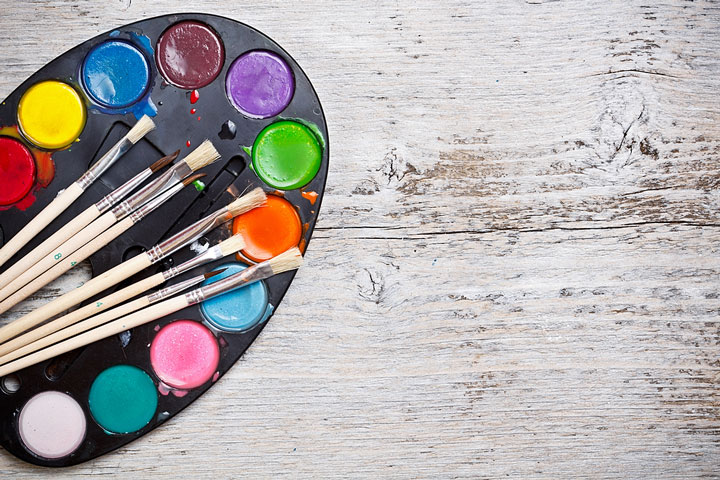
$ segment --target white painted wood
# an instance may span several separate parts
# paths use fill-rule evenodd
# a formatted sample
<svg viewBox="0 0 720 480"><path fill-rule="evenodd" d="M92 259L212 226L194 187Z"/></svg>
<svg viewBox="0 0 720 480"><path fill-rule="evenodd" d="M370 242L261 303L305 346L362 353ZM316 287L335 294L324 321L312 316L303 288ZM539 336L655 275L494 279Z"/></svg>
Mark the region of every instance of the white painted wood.
<svg viewBox="0 0 720 480"><path fill-rule="evenodd" d="M31 2L4 2L0 11L0 98L57 55L96 34L131 21L175 11L195 10L230 16L260 29L285 47L309 75L323 104L330 128L331 168L318 226L303 267L272 320L241 361L202 398L163 427L115 452L83 465L51 472L61 478L80 478L95 474L124 478L356 478L685 478L717 477L720 460L720 329L719 325L720 163L720 8L709 1L511 2L507 1L325 2L224 2L46 0ZM77 272L43 290L12 313L17 317L86 279ZM26 479L48 473L5 454L0 455L0 477Z"/></svg>

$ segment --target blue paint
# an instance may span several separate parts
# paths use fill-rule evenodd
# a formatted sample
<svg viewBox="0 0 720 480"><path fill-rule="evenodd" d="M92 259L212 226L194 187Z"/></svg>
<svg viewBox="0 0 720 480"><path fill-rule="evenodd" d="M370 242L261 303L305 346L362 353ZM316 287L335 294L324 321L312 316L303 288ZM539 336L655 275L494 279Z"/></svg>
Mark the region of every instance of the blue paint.
<svg viewBox="0 0 720 480"><path fill-rule="evenodd" d="M269 303L267 288L264 282L260 281L224 294L201 303L201 310L208 323L221 330L233 332L243 332L265 321L273 311L273 307ZM209 284L243 270L248 267L240 263L235 262L222 265L216 268L227 268L225 271L205 281L203 285Z"/></svg>
<svg viewBox="0 0 720 480"><path fill-rule="evenodd" d="M115 108L128 107L141 99L147 90L150 79L150 71L148 62L144 54L136 47L130 43L119 40L112 40L100 44L91 50L85 59L82 70L82 77L84 86L94 101L106 107Z"/></svg>

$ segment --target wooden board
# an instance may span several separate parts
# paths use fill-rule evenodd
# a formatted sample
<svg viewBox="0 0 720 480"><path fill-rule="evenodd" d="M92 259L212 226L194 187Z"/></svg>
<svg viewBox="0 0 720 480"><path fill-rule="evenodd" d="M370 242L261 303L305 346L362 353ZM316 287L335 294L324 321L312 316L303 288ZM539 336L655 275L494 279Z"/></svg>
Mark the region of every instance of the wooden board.
<svg viewBox="0 0 720 480"><path fill-rule="evenodd" d="M720 251L720 8L714 2L462 2L309 2L278 2L194 2L192 9L229 16L258 28L286 48L309 75L325 108L331 139L331 171L318 225L307 252L308 265L301 270L277 313L243 359L211 391L168 424L115 453L80 466L53 472L59 479L101 474L127 478L166 477L211 478L409 478L490 477L696 478L720 476ZM4 1L0 16L0 98L62 51L107 29L150 16L188 9L187 2L44 0L30 3ZM78 270L14 311L9 319L82 282L89 272ZM0 454L0 478L36 478L45 471Z"/></svg>

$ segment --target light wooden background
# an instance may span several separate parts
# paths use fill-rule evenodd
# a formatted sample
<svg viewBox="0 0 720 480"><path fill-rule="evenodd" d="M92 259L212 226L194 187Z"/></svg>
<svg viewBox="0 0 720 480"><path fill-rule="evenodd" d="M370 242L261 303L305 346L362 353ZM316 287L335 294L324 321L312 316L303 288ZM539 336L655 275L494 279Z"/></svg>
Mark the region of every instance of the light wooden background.
<svg viewBox="0 0 720 480"><path fill-rule="evenodd" d="M306 254L308 260L273 319L243 359L201 399L162 428L116 452L80 466L54 472L30 466L0 452L0 478L26 479L46 474L82 478L95 473L127 478L458 478L720 478L720 196L720 4L704 1L404 1L306 0L302 2L87 0L0 1L0 99L53 57L98 33L145 17L190 10L222 14L253 25L283 45L305 69L323 102L331 134L331 170L318 228ZM49 297L82 281L78 273L42 293Z"/></svg>

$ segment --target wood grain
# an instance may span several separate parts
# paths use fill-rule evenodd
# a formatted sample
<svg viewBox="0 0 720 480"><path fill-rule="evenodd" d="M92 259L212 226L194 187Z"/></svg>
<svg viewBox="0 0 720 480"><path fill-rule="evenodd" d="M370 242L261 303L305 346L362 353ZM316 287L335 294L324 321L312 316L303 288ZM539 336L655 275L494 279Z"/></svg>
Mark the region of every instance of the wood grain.
<svg viewBox="0 0 720 480"><path fill-rule="evenodd" d="M331 167L318 225L302 269L273 319L242 360L201 399L163 427L111 455L52 474L69 478L96 474L120 477L259 478L720 478L720 256L720 5L707 1L509 2L505 1L325 2L310 0L295 4L270 0L261 3L197 1L191 9L228 16L255 26L285 47L306 71L322 100L330 129ZM101 32L137 19L188 9L187 2L45 0L4 3L0 19L0 97L9 94L22 80L63 51ZM51 285L12 314L17 316L85 280L87 268ZM5 454L0 457L0 476L22 479L48 473Z"/></svg>

